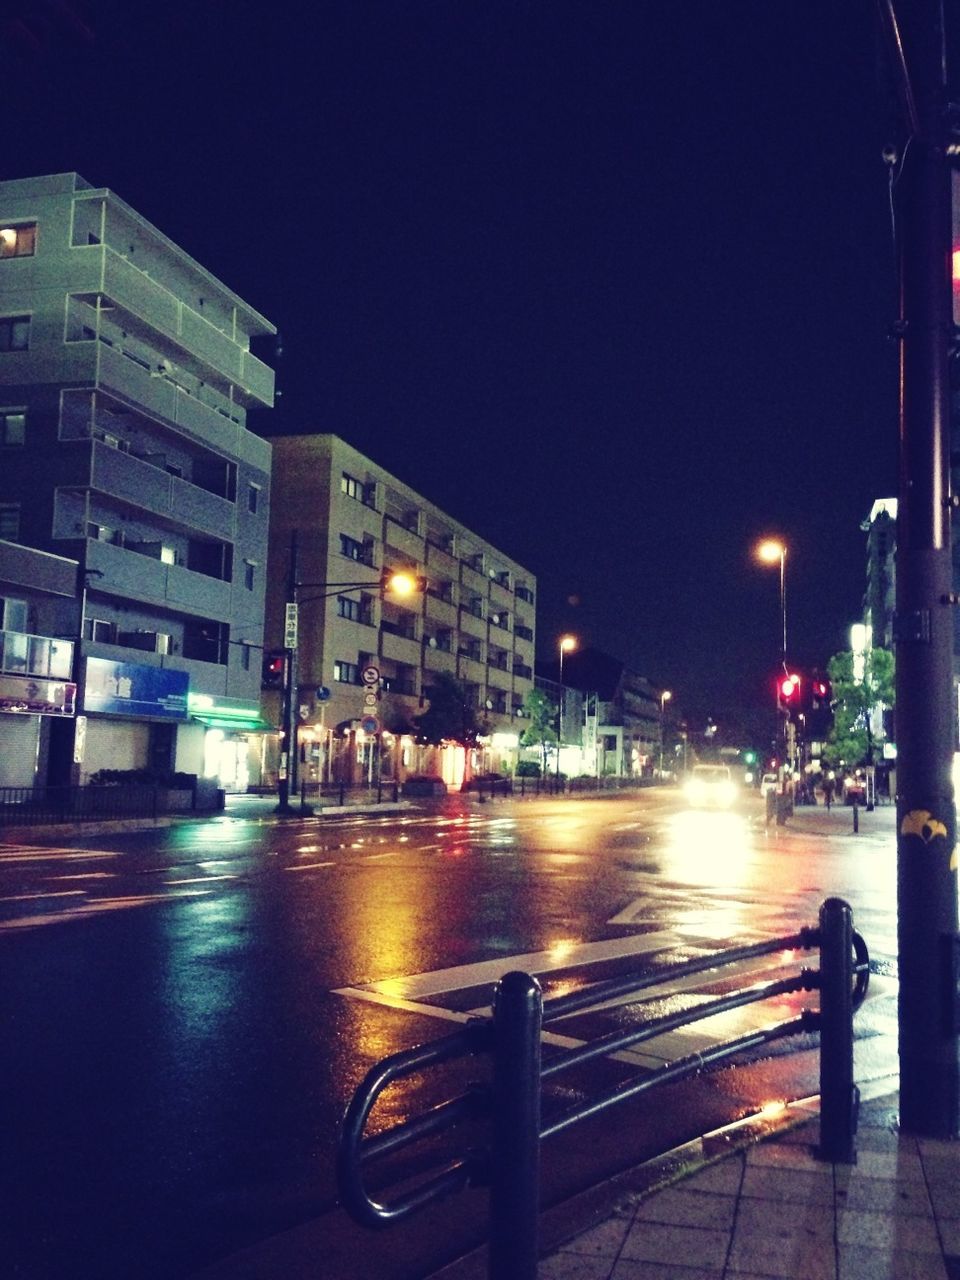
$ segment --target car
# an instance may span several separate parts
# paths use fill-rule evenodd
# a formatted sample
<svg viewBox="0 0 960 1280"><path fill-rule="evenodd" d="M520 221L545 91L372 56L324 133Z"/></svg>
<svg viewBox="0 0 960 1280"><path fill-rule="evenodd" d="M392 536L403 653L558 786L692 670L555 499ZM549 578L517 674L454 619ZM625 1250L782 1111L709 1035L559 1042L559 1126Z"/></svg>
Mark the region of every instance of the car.
<svg viewBox="0 0 960 1280"><path fill-rule="evenodd" d="M462 791L475 790L482 795L486 792L491 795L500 794L511 794L513 790L512 777L495 772L477 773L464 782L461 787Z"/></svg>
<svg viewBox="0 0 960 1280"><path fill-rule="evenodd" d="M773 792L775 793L778 789L778 779L776 774L772 773L767 773L762 776L760 784L760 793L761 797L765 797L768 793Z"/></svg>
<svg viewBox="0 0 960 1280"><path fill-rule="evenodd" d="M443 796L447 794L447 787L441 778L436 776L413 775L406 778L401 785L401 793L404 797L411 796Z"/></svg>
<svg viewBox="0 0 960 1280"><path fill-rule="evenodd" d="M843 779L842 792L843 803L863 805L866 803L866 781L862 776L847 776Z"/></svg>
<svg viewBox="0 0 960 1280"><path fill-rule="evenodd" d="M689 774L684 786L684 792L689 805L696 807L730 808L737 799L738 789L728 765L696 764Z"/></svg>

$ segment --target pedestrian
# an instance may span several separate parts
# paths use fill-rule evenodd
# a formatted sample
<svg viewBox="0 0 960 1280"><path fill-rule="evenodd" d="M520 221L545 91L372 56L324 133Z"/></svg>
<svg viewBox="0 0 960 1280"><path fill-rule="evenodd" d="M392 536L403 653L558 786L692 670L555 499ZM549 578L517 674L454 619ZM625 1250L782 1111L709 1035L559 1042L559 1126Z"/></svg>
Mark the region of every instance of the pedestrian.
<svg viewBox="0 0 960 1280"><path fill-rule="evenodd" d="M826 809L829 811L832 805L832 800L835 787L835 777L832 771L824 778L823 786L824 798Z"/></svg>

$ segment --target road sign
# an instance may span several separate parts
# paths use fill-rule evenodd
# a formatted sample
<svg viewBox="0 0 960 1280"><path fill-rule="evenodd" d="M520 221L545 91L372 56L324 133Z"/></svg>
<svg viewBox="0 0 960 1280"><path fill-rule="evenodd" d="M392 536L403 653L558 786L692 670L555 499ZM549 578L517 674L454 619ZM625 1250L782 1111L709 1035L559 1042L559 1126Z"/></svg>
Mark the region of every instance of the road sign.
<svg viewBox="0 0 960 1280"><path fill-rule="evenodd" d="M379 691L372 689L366 689L363 695L363 704L365 708L376 708L379 701Z"/></svg>
<svg viewBox="0 0 960 1280"><path fill-rule="evenodd" d="M298 645L298 604L287 602L285 608L284 647L288 649L296 649Z"/></svg>
<svg viewBox="0 0 960 1280"><path fill-rule="evenodd" d="M361 721L361 728L365 734L376 734L380 728L380 723L378 717L371 715L365 715Z"/></svg>
<svg viewBox="0 0 960 1280"><path fill-rule="evenodd" d="M361 672L361 682L367 686L373 686L379 683L380 679L380 671L378 667L372 664L363 668Z"/></svg>
<svg viewBox="0 0 960 1280"><path fill-rule="evenodd" d="M318 702L326 702L331 697L330 689L325 686L319 686L315 692L315 697Z"/></svg>

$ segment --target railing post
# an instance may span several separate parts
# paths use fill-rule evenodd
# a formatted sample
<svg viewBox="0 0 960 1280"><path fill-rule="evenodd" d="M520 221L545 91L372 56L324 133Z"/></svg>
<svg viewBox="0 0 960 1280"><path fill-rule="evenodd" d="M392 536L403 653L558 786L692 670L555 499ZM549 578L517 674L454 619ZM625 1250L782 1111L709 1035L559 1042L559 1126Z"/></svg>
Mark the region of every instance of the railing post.
<svg viewBox="0 0 960 1280"><path fill-rule="evenodd" d="M538 981L529 974L513 971L503 976L496 987L493 1008L494 1042L490 1209L489 1280L537 1280L540 1145L542 992Z"/></svg>
<svg viewBox="0 0 960 1280"><path fill-rule="evenodd" d="M850 906L840 898L829 898L822 904L819 915L821 1019L820 1042L820 1145L817 1153L820 1159L849 1164L857 1163L853 1137L856 1131L859 1096L853 1077L853 987L854 975L852 915Z"/></svg>

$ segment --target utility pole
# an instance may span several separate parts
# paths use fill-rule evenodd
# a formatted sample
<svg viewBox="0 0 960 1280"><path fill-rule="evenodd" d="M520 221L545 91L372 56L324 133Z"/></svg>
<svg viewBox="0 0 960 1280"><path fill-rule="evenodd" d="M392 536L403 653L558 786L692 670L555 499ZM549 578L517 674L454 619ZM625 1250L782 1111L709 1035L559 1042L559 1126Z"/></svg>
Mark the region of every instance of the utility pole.
<svg viewBox="0 0 960 1280"><path fill-rule="evenodd" d="M298 619L297 589L298 585L298 555L297 530L291 532L284 624L284 669L281 708L281 746L278 776L278 802L275 813L287 814L295 812L290 803L291 791L295 796L297 788L298 761L297 757L298 695L297 675Z"/></svg>
<svg viewBox="0 0 960 1280"><path fill-rule="evenodd" d="M950 415L949 354L952 341L950 169L947 154L946 77L940 0L878 0L900 99L906 139L898 154L894 193L899 276L900 408L899 495L897 529L896 674L900 1098L901 1124L907 1132L936 1137L957 1137L960 1123L960 1042L956 818L951 772L956 742L953 666L953 612L949 454Z"/></svg>

